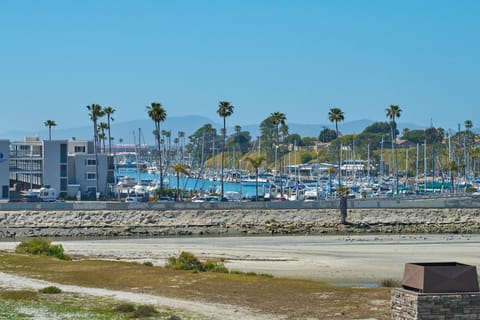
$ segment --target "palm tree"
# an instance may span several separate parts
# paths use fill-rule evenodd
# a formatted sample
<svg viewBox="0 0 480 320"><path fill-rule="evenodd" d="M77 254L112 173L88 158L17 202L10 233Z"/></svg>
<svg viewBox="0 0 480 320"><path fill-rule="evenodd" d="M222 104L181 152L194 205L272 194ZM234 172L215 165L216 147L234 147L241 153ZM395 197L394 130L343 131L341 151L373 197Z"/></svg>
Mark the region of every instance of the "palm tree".
<svg viewBox="0 0 480 320"><path fill-rule="evenodd" d="M51 140L51 127L53 127L57 125L54 120L46 120L44 123L45 126L48 127L49 131L49 140Z"/></svg>
<svg viewBox="0 0 480 320"><path fill-rule="evenodd" d="M181 161L183 164L184 160L184 156L185 140L185 134L187 134L183 131L179 131L178 134L179 139L180 137L181 151Z"/></svg>
<svg viewBox="0 0 480 320"><path fill-rule="evenodd" d="M179 146L180 138L176 137L175 139L174 137L175 151L175 158L178 162L179 156Z"/></svg>
<svg viewBox="0 0 480 320"><path fill-rule="evenodd" d="M160 196L163 192L163 167L161 154L160 133L160 123L166 120L167 116L166 111L160 103L156 102L152 102L151 105L146 107L148 116L152 119L155 125L155 135L159 160L160 182Z"/></svg>
<svg viewBox="0 0 480 320"><path fill-rule="evenodd" d="M400 117L401 115L402 109L397 105L391 105L390 107L385 110L386 111L386 115L391 121L391 127L392 149L392 154L395 173L396 181L396 193L398 194L399 183L398 182L398 172L397 157L395 151L396 129L396 123L395 119Z"/></svg>
<svg viewBox="0 0 480 320"><path fill-rule="evenodd" d="M279 143L279 129L280 125L285 126L286 126L286 115L283 113L279 112L275 112L270 114L270 120L273 126L275 126L276 134L276 144L278 147Z"/></svg>
<svg viewBox="0 0 480 320"><path fill-rule="evenodd" d="M166 139L167 143L165 147L166 151L165 153L166 157L166 161L167 165L168 165L171 159L171 130L162 130L162 134Z"/></svg>
<svg viewBox="0 0 480 320"><path fill-rule="evenodd" d="M234 111L234 106L229 103L231 102L224 101L220 101L218 107L217 112L219 116L223 118L223 143L221 165L221 196L223 199L224 193L224 161L225 156L226 134L226 118L232 115Z"/></svg>
<svg viewBox="0 0 480 320"><path fill-rule="evenodd" d="M96 178L96 193L100 192L99 191L98 170L98 128L97 123L99 118L101 118L104 114L102 108L99 104L93 104L91 105L87 105L86 107L90 113L89 114L90 120L91 120L93 124L94 134L94 145L95 159L96 175L95 180Z"/></svg>
<svg viewBox="0 0 480 320"><path fill-rule="evenodd" d="M189 168L190 167L182 163L177 163L177 164L170 166L176 173L177 185L176 201L178 202L180 199L180 174L183 174L188 176L190 175Z"/></svg>
<svg viewBox="0 0 480 320"><path fill-rule="evenodd" d="M99 125L98 130L101 132L98 134L99 140L100 145L101 143L101 151L102 149L104 153L105 151L105 140L107 139L107 135L105 134L105 130L109 129L108 124L104 122L100 122Z"/></svg>
<svg viewBox="0 0 480 320"><path fill-rule="evenodd" d="M259 168L261 167L262 163L265 159L265 157L261 156L255 156L251 157L247 157L247 159L246 159L252 166L255 170L256 182L256 201L258 201L258 184Z"/></svg>
<svg viewBox="0 0 480 320"><path fill-rule="evenodd" d="M276 145L274 146L278 151L280 139L279 138L279 128L281 124L283 128L285 125L286 127L286 115L283 113L279 112L275 112L270 114L270 120L271 124L275 127L276 141ZM283 198L283 187L281 169L280 171L280 185L281 195ZM275 170L277 170L276 166L276 162L275 165ZM281 164L280 167L282 167Z"/></svg>
<svg viewBox="0 0 480 320"><path fill-rule="evenodd" d="M103 130L101 130L101 131L98 135L99 142L101 146L101 150L105 151L105 140L107 139L107 135L105 134Z"/></svg>
<svg viewBox="0 0 480 320"><path fill-rule="evenodd" d="M329 120L330 122L335 123L336 131L336 136L338 140L339 138L338 122L340 122L344 120L344 113L340 108L336 107L332 108L331 108L328 114ZM341 187L341 156L340 141L337 141L338 161L338 171L339 169L338 182L339 186Z"/></svg>
<svg viewBox="0 0 480 320"><path fill-rule="evenodd" d="M464 123L465 127L468 133L470 130L473 126L473 122L470 120L466 120Z"/></svg>
<svg viewBox="0 0 480 320"><path fill-rule="evenodd" d="M111 135L111 122L115 121L114 120L114 119L112 116L112 115L116 110L112 107L109 106L109 107L104 108L104 112L107 117L108 132L109 150L109 154L113 153L112 152L112 147L111 140L112 142Z"/></svg>

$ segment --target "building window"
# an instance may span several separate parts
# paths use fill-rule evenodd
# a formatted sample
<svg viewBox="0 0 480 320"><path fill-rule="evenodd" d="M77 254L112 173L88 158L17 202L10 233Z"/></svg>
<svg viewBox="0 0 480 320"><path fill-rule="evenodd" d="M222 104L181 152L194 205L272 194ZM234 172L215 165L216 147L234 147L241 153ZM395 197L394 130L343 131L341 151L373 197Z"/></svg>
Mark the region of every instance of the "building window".
<svg viewBox="0 0 480 320"><path fill-rule="evenodd" d="M88 172L90 173L86 173L86 179L89 180L96 180L96 173L94 173Z"/></svg>
<svg viewBox="0 0 480 320"><path fill-rule="evenodd" d="M68 151L67 144L61 144L60 147L60 163L67 163L67 159Z"/></svg>
<svg viewBox="0 0 480 320"><path fill-rule="evenodd" d="M77 153L85 153L86 151L86 147L84 146L74 146L74 152Z"/></svg>
<svg viewBox="0 0 480 320"><path fill-rule="evenodd" d="M89 166L95 166L96 164L96 159L86 159L86 165Z"/></svg>

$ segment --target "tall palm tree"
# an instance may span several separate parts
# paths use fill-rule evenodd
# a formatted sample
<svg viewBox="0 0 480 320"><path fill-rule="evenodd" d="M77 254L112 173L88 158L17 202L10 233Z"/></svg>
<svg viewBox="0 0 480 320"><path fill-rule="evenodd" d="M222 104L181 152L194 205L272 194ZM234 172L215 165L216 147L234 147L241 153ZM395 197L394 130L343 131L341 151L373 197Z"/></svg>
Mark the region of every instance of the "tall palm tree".
<svg viewBox="0 0 480 320"><path fill-rule="evenodd" d="M265 157L261 156L255 156L251 157L247 157L247 159L246 159L252 166L255 170L256 184L255 182L256 188L256 201L258 201L258 184L259 168L261 167L262 163L265 159Z"/></svg>
<svg viewBox="0 0 480 320"><path fill-rule="evenodd" d="M473 126L473 122L470 120L465 120L464 124L467 131L467 132L470 131L470 130Z"/></svg>
<svg viewBox="0 0 480 320"><path fill-rule="evenodd" d="M104 152L105 152L105 140L107 139L107 135L105 134L105 130L109 129L108 124L104 122L100 122L99 125L98 130L101 132L97 135L99 136L100 149Z"/></svg>
<svg viewBox="0 0 480 320"><path fill-rule="evenodd" d="M51 140L51 128L57 125L54 120L46 120L44 123L45 126L48 127L49 131L49 140Z"/></svg>
<svg viewBox="0 0 480 320"><path fill-rule="evenodd" d="M178 134L178 138L179 136L181 143L180 141L181 147L181 161L183 164L184 160L184 155L185 141L185 137L186 133L183 131L179 131Z"/></svg>
<svg viewBox="0 0 480 320"><path fill-rule="evenodd" d="M93 124L94 134L94 145L95 159L96 175L95 180L96 178L96 193L100 192L99 191L98 169L98 127L97 123L98 121L104 114L102 107L98 104L94 104L90 105L85 106L89 112L89 117Z"/></svg>
<svg viewBox="0 0 480 320"><path fill-rule="evenodd" d="M340 108L336 107L332 108L331 108L328 114L329 120L330 122L335 123L336 132L336 136L338 140L339 138L338 122L344 121L345 117L344 118L344 113ZM337 141L338 165L339 174L338 175L338 182L340 187L342 186L341 181L341 156L340 141Z"/></svg>
<svg viewBox="0 0 480 320"><path fill-rule="evenodd" d="M279 143L279 135L280 129L279 131L280 125L285 126L286 126L286 115L283 113L279 112L275 112L270 114L270 120L272 124L275 128L276 132L276 144L278 147Z"/></svg>
<svg viewBox="0 0 480 320"><path fill-rule="evenodd" d="M179 159L179 151L180 147L179 149L180 138L176 137L175 139L174 137L175 151L175 158L177 162Z"/></svg>
<svg viewBox="0 0 480 320"><path fill-rule="evenodd" d="M395 150L396 130L396 122L395 120L401 116L402 109L397 105L392 105L388 108L386 108L385 113L386 111L386 115L391 121L391 127L392 149L392 154L396 180L396 193L398 194L399 185L398 180L398 171L397 158Z"/></svg>
<svg viewBox="0 0 480 320"><path fill-rule="evenodd" d="M101 150L103 150L102 152L106 151L105 150L105 140L107 139L107 135L105 134L104 130L101 130L101 131L98 135L99 142L101 146Z"/></svg>
<svg viewBox="0 0 480 320"><path fill-rule="evenodd" d="M112 114L116 111L113 107L109 106L109 107L104 108L104 112L107 117L108 132L109 150L109 154L113 153L112 152L112 147L111 140L112 142L111 135L111 122L115 121L114 120L114 117L113 119Z"/></svg>
<svg viewBox="0 0 480 320"><path fill-rule="evenodd" d="M283 113L279 112L275 112L270 114L270 121L273 126L275 127L276 141L275 149L278 150L280 141L279 136L280 138L280 133L279 135L280 129L279 130L281 124L283 128L285 125L286 127L286 115ZM280 185L281 195L283 198L283 191L282 174L280 169ZM280 167L282 167L281 164Z"/></svg>
<svg viewBox="0 0 480 320"><path fill-rule="evenodd" d="M166 120L167 116L167 112L160 103L156 102L152 102L151 105L146 107L148 116L152 119L155 125L155 135L159 160L160 182L160 196L163 192L163 167L161 153L160 133L161 133L160 127L160 123Z"/></svg>
<svg viewBox="0 0 480 320"><path fill-rule="evenodd" d="M167 165L168 165L171 159L171 130L162 130L162 135L168 140L164 140L167 142L166 147L166 159Z"/></svg>
<svg viewBox="0 0 480 320"><path fill-rule="evenodd" d="M219 116L223 118L223 143L221 165L221 196L223 199L224 193L224 160L225 156L226 134L226 118L232 115L234 111L234 107L230 102L224 101L220 101L218 106L217 113Z"/></svg>
<svg viewBox="0 0 480 320"><path fill-rule="evenodd" d="M190 174L189 170L190 170L189 166L182 163L177 163L177 164L170 166L176 173L177 186L176 199L177 203L180 199L180 174L183 174L189 176Z"/></svg>

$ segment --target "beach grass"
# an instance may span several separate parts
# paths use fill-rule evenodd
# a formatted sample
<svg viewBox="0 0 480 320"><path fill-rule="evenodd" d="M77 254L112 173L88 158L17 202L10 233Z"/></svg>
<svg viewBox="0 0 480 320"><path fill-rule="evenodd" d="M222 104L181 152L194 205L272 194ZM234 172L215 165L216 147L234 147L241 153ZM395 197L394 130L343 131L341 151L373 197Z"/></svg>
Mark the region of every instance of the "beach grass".
<svg viewBox="0 0 480 320"><path fill-rule="evenodd" d="M389 319L390 288L381 288L338 287L315 281L256 276L240 273L219 273L183 271L170 268L146 266L138 263L98 260L81 260L65 261L45 256L34 256L4 252L0 252L0 271L46 280L58 283L100 288L146 293L205 302L236 305L266 313L286 316L291 319L308 318L342 319L363 318Z"/></svg>
<svg viewBox="0 0 480 320"><path fill-rule="evenodd" d="M117 302L112 300L95 298L82 295L72 294L64 294L52 296L29 290L17 290L9 289L0 291L0 319L11 320L17 320L37 318L48 319L57 319L100 320L116 319L120 320L127 319L131 319L127 315L116 312L113 307Z"/></svg>

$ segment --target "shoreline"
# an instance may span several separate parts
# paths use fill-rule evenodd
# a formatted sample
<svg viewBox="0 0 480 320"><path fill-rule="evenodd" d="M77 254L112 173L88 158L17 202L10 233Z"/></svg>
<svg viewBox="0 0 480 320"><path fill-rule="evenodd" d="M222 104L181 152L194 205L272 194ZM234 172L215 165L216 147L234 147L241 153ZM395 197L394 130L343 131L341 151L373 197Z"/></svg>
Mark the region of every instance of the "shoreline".
<svg viewBox="0 0 480 320"><path fill-rule="evenodd" d="M453 208L359 209L348 209L347 225L341 225L339 209L284 209L272 210L258 209L192 210L105 210L46 211L34 210L12 211L0 211L0 239L35 237L70 238L85 237L148 237L183 236L228 236L271 235L315 235L330 234L335 235L358 234L480 234L480 208Z"/></svg>

